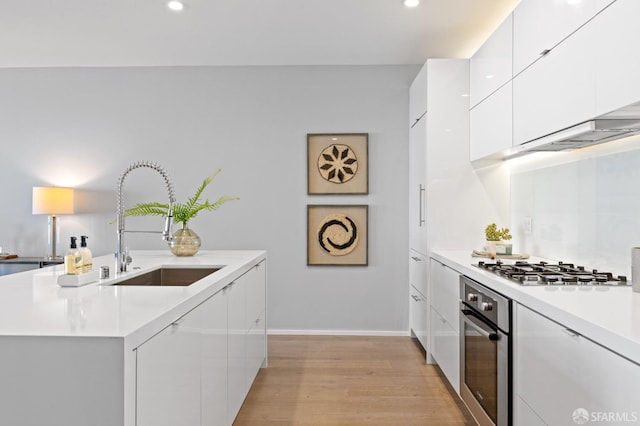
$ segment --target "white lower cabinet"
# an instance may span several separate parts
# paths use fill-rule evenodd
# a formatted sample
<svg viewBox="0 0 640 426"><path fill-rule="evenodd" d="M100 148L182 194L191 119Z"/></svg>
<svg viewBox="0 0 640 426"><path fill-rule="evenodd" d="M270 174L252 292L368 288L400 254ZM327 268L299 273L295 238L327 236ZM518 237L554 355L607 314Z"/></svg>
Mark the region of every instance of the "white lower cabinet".
<svg viewBox="0 0 640 426"><path fill-rule="evenodd" d="M459 311L460 273L433 259L430 259L430 267L429 274L431 294L430 299L430 352L433 358L438 364L453 388L459 393L460 387L460 371L459 358L460 354Z"/></svg>
<svg viewBox="0 0 640 426"><path fill-rule="evenodd" d="M137 348L136 353L136 426L215 426L232 424L237 415L259 369L266 364L265 272L266 264L262 262Z"/></svg>
<svg viewBox="0 0 640 426"><path fill-rule="evenodd" d="M234 419L241 407L245 396L248 391L245 378L246 354L247 349L246 340L246 324L245 320L246 312L246 277L242 276L234 282L228 286L227 296L229 309L228 316L228 419Z"/></svg>
<svg viewBox="0 0 640 426"><path fill-rule="evenodd" d="M552 425L573 424L579 421L608 421L612 424L621 424L640 421L640 366L561 325L517 303L515 307L514 380L514 425L547 424ZM540 421L531 423L537 416Z"/></svg>
<svg viewBox="0 0 640 426"><path fill-rule="evenodd" d="M430 319L431 338L430 353L435 360L453 388L459 395L460 389L460 346L459 327L457 323L451 324L431 306Z"/></svg>
<svg viewBox="0 0 640 426"><path fill-rule="evenodd" d="M412 285L410 287L410 327L413 334L421 344L425 350L427 350L428 342L428 311L429 305L426 297Z"/></svg>
<svg viewBox="0 0 640 426"><path fill-rule="evenodd" d="M226 297L221 291L137 348L136 399L136 426L202 425L226 424L226 375L227 371L226 352L227 331L226 314L227 310Z"/></svg>

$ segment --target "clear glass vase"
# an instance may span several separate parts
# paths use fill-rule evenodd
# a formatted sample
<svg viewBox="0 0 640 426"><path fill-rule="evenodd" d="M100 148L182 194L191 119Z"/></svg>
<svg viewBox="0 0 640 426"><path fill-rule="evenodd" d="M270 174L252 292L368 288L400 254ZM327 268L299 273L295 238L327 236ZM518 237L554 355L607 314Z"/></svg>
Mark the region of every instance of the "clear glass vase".
<svg viewBox="0 0 640 426"><path fill-rule="evenodd" d="M185 256L193 256L199 251L201 244L201 239L193 230L189 228L187 223L183 223L182 228L174 233L172 241L169 242L169 249L174 255L182 257Z"/></svg>

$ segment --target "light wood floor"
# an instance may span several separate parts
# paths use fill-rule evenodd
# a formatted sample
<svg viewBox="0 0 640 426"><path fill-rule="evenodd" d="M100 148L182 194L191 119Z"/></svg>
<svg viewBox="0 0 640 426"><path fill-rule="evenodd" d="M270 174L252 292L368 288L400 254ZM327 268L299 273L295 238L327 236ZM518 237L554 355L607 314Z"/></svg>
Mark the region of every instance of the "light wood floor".
<svg viewBox="0 0 640 426"><path fill-rule="evenodd" d="M443 377L438 367L425 364L424 353L410 337L297 336L269 336L269 368L261 370L235 422L234 426L289 425L388 425L392 426L429 425L475 425L473 419Z"/></svg>

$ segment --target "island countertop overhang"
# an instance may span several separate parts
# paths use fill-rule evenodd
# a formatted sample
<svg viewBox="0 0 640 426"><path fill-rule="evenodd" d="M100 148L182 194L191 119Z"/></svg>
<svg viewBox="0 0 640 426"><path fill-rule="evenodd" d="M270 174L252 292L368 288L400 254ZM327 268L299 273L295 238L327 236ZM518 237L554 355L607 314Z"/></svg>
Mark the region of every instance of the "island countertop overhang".
<svg viewBox="0 0 640 426"><path fill-rule="evenodd" d="M0 277L0 336L100 337L124 339L125 348L135 348L235 280L267 257L266 250L229 250L225 251L202 251L191 257L177 257L165 251L132 251L133 262L130 266L130 272L114 275L114 256L102 256L94 258L92 267L110 266L111 278L75 288L59 287L56 278L64 273L62 265ZM120 286L109 285L114 282L150 271L159 267L215 267L219 270L189 286L173 287Z"/></svg>

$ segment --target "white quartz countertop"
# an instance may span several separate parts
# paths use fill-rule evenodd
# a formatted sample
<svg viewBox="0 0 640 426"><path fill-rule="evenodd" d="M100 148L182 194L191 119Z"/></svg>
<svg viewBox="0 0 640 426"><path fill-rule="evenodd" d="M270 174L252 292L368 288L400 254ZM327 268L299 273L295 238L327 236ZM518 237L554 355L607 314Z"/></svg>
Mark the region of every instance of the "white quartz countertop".
<svg viewBox="0 0 640 426"><path fill-rule="evenodd" d="M60 287L57 283L58 276L64 273L62 265L18 273L0 277L0 336L44 336L125 338L125 346L136 347L236 279L267 256L265 251L202 251L192 257L176 257L167 251L135 251L131 253L133 260L128 272L116 275L113 255L93 258L93 268L98 270L102 266L110 266L110 278L80 287ZM147 272L161 266L217 267L222 269L189 286L177 287L114 286L110 283Z"/></svg>
<svg viewBox="0 0 640 426"><path fill-rule="evenodd" d="M635 362L640 364L640 293L633 293L631 286L523 286L472 265L484 259L471 256L469 251L432 251L431 257L445 264L453 269L535 311ZM537 261L540 259L533 258L528 261ZM511 263L504 259L503 263Z"/></svg>

